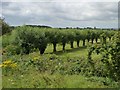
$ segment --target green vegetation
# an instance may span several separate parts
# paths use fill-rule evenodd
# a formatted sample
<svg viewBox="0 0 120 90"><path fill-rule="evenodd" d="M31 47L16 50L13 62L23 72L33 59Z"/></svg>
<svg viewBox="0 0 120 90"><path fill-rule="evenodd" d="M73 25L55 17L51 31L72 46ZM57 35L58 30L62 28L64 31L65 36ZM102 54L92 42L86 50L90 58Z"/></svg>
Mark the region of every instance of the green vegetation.
<svg viewBox="0 0 120 90"><path fill-rule="evenodd" d="M94 51L98 54L101 54L102 56L101 60L100 60L104 68L104 70L101 70L103 74L104 71L104 76L107 76L115 80L115 81L119 81L120 79L120 32L118 31L115 35L113 41L108 43L109 44L106 44L106 40L103 36L103 39L105 39L101 45L97 46L93 46L91 47L88 55L88 59L90 63L94 70L95 72L95 67L96 69L94 61L92 59L92 54Z"/></svg>
<svg viewBox="0 0 120 90"><path fill-rule="evenodd" d="M120 42L119 37L120 36L117 32L112 30L108 32L107 30L93 30L85 29L87 30L72 29L68 29L46 28L32 27L26 26L16 27L10 34L7 34L0 37L4 39L3 43L3 50L1 51L3 55L3 57L2 55L3 61L0 67L2 67L3 75L2 74L3 80L3 87L6 88L118 88L120 84L120 80L119 75L120 71L119 58L120 52L119 45L120 47L119 40ZM111 74L114 73L113 75Z"/></svg>
<svg viewBox="0 0 120 90"><path fill-rule="evenodd" d="M114 32L112 31L108 31L114 33L112 34L107 33L107 31L97 30L84 30L68 29L67 30L65 29L61 30L57 29L53 29L45 28L41 29L41 28L25 26L21 26L23 27L19 27L14 30L16 34L14 35L14 39L15 38L13 42L16 44L14 45L21 46L23 52L27 54L28 54L35 48L37 49L38 48L40 52L40 54L43 54L46 48L48 43L52 43L53 45L53 52L54 52L58 51L56 49L57 44L62 43L63 47L63 52L65 49L65 47L66 43L70 43L72 49L73 47L74 49L74 42L77 41L77 45L79 48L79 43L81 39L83 42L83 46L85 46L85 43L87 39L89 43L90 39L91 41L92 45L95 40L96 40L97 43L98 39L102 39L102 42L106 43L106 39L112 37L113 34L114 36L115 30ZM101 36L102 38L99 37Z"/></svg>
<svg viewBox="0 0 120 90"><path fill-rule="evenodd" d="M4 20L5 19L0 18L0 35L3 35L7 33L11 32L11 30L9 26Z"/></svg>

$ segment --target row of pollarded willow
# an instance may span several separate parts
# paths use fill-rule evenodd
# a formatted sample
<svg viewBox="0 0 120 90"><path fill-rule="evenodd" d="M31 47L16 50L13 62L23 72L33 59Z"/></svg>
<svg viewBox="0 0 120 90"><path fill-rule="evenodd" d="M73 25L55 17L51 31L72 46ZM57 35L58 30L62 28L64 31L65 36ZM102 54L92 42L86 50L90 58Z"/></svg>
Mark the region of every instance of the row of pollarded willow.
<svg viewBox="0 0 120 90"><path fill-rule="evenodd" d="M85 46L85 42L87 39L88 43L91 39L92 44L94 40L97 42L101 35L106 37L105 38L105 39L103 37L104 40L108 37L111 39L111 38L114 33L114 31L108 31L110 32L99 30L85 30L69 29L64 29L62 30L53 28L49 29L45 28L39 28L33 27L23 26L21 27L16 28L17 34L16 33L16 38L18 42L16 43L18 44L23 48L24 52L28 54L29 52L30 54L30 50L34 48L38 48L40 52L40 54L43 54L46 48L48 43L52 43L53 45L53 52L54 52L58 51L56 49L58 43L61 43L63 47L63 50L65 50L66 43L70 43L72 49L73 47L74 49L74 41L78 42L77 43L78 48L79 47L79 43L81 39L83 42L83 46ZM106 35L103 35L104 34Z"/></svg>

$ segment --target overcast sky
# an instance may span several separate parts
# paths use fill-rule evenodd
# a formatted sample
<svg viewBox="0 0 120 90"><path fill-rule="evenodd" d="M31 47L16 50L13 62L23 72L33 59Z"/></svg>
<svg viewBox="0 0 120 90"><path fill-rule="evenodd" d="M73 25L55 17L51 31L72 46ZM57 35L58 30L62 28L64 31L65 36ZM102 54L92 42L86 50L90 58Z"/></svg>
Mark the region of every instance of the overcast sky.
<svg viewBox="0 0 120 90"><path fill-rule="evenodd" d="M56 27L85 27L89 26L93 27L110 28L117 28L118 26L118 2L73 2L75 1L69 2L62 1L60 2L56 1L52 2L49 1L45 2L31 2L35 0L29 0L29 2L12 2L12 0L11 1L2 2L2 16L4 17L8 24L12 25L16 25L31 24L46 25Z"/></svg>

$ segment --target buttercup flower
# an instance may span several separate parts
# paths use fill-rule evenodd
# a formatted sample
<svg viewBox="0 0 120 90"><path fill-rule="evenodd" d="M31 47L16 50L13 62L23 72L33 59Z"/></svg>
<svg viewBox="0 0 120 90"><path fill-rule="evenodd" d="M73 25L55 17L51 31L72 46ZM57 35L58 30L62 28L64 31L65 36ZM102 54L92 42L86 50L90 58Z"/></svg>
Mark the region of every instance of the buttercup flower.
<svg viewBox="0 0 120 90"><path fill-rule="evenodd" d="M17 67L17 63L13 63L9 66L13 68Z"/></svg>
<svg viewBox="0 0 120 90"><path fill-rule="evenodd" d="M0 65L0 67L4 67L4 68L8 67L13 68L17 67L17 63L13 63L11 60L7 60L3 62L4 63Z"/></svg>
<svg viewBox="0 0 120 90"><path fill-rule="evenodd" d="M3 67L2 63L1 65L0 63L0 67Z"/></svg>
<svg viewBox="0 0 120 90"><path fill-rule="evenodd" d="M11 60L7 60L2 63L4 64L11 64L13 62Z"/></svg>

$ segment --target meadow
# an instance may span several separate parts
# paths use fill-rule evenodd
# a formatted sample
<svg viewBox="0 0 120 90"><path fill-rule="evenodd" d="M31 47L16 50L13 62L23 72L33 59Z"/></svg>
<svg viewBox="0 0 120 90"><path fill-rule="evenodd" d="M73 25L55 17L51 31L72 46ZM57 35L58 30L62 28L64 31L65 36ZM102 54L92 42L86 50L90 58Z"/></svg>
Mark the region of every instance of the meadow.
<svg viewBox="0 0 120 90"><path fill-rule="evenodd" d="M67 30L52 29L50 28L47 29L43 28L35 28L24 26L16 28L11 33L3 35L0 38L2 41L3 48L1 48L2 58L2 62L0 66L2 69L2 82L3 88L118 88L120 87L119 76L118 72L114 72L107 67L105 66L109 65L106 62L113 59L110 58L104 59L102 54L99 52L103 52L107 51L107 49L103 50L103 45L105 48L109 43L115 41L114 36L116 36L117 31L111 30L112 31L104 30L71 30L73 29ZM93 69L93 64L91 64L92 59L94 64L94 68ZM115 73L115 75L111 75L111 72ZM107 56L111 56L112 58L112 54ZM102 50L99 50L100 47ZM103 62L102 60L107 61ZM119 71L119 66L118 69L117 71ZM114 65L112 61L112 65Z"/></svg>

